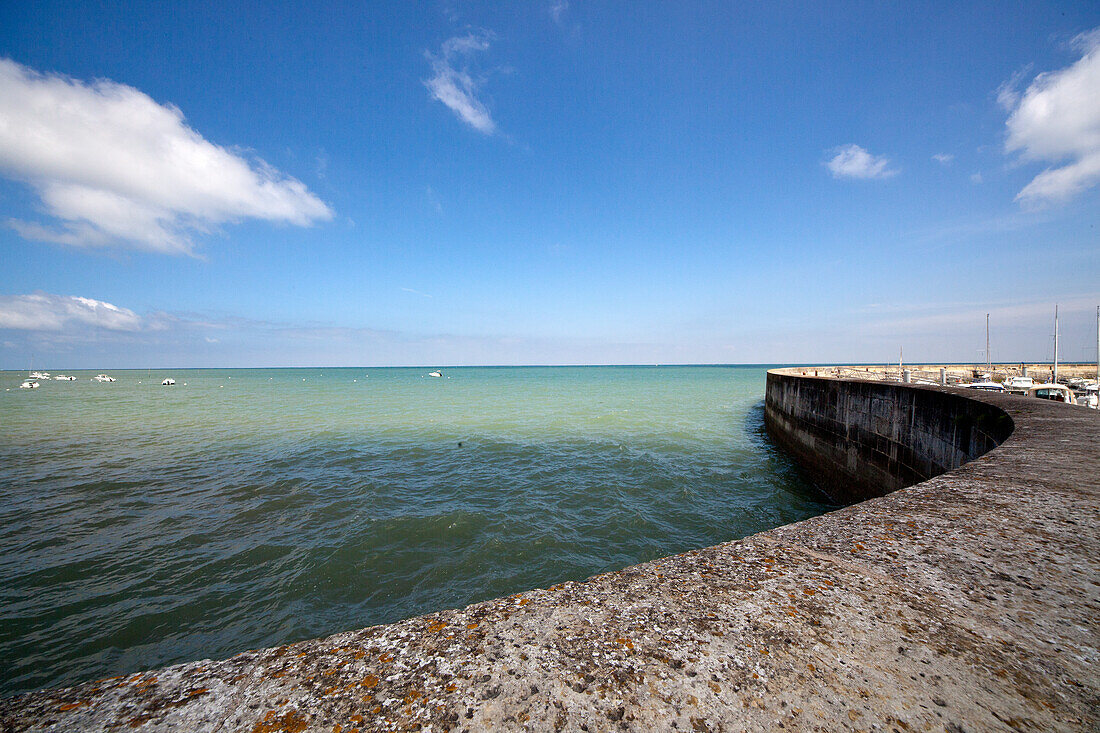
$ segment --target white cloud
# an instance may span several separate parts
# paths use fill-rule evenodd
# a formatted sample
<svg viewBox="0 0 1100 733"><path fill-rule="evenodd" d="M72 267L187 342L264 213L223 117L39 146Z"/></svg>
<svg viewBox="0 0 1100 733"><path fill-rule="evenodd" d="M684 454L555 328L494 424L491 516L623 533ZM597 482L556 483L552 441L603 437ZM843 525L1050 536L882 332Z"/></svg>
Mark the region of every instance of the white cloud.
<svg viewBox="0 0 1100 733"><path fill-rule="evenodd" d="M569 8L569 4L567 0L555 0L550 4L549 13L554 22L561 25L565 15Z"/></svg>
<svg viewBox="0 0 1100 733"><path fill-rule="evenodd" d="M160 104L135 88L102 79L89 84L58 75L45 75L7 59L0 59L0 173L35 187L47 212L61 221L58 226L15 220L7 222L24 238L76 246L120 246L165 253L190 254L193 250L191 234L205 232L221 224L251 218L302 226L331 218L333 212L298 180L282 174L260 161L247 161L238 154L208 141L187 125L180 109Z"/></svg>
<svg viewBox="0 0 1100 733"><path fill-rule="evenodd" d="M1100 182L1100 28L1074 39L1083 56L1065 69L1038 74L1022 94L1015 91L1013 81L999 91L998 99L1010 113L1007 122L1006 152L1019 154L1023 161L1044 161L1062 166L1049 168L1038 175L1016 195L1017 202L1038 205L1066 200Z"/></svg>
<svg viewBox="0 0 1100 733"><path fill-rule="evenodd" d="M138 331L145 325L140 317L132 311L106 302L79 296L67 296L44 293L35 293L27 295L10 295L0 296L0 329L36 331L60 331L72 326L97 328L115 331Z"/></svg>
<svg viewBox="0 0 1100 733"><path fill-rule="evenodd" d="M455 113L460 120L481 133L491 136L496 130L496 126L486 105L479 98L484 79L473 77L469 66L470 58L476 53L488 50L491 35L485 31L449 39L442 44L440 56L425 53L432 66L433 76L423 82L433 98L441 102Z"/></svg>
<svg viewBox="0 0 1100 733"><path fill-rule="evenodd" d="M896 171L888 167L890 161L884 156L874 156L857 144L849 144L835 149L835 156L825 163L834 177L839 178L880 179L894 175Z"/></svg>
<svg viewBox="0 0 1100 733"><path fill-rule="evenodd" d="M983 181L983 177L980 172L976 172L970 175L970 179L972 183L977 184L981 184Z"/></svg>
<svg viewBox="0 0 1100 733"><path fill-rule="evenodd" d="M932 156L932 159L941 164L946 166L953 162L955 156L953 154L943 153L937 153Z"/></svg>

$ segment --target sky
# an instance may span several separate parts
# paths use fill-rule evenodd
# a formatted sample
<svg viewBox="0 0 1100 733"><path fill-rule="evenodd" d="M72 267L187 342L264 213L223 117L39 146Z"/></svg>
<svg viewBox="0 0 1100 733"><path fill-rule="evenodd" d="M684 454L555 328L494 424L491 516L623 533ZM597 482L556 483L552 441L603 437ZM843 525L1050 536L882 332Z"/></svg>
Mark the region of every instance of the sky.
<svg viewBox="0 0 1100 733"><path fill-rule="evenodd" d="M1100 279L1100 3L795 3L397 0L367 3L0 3L0 369L514 364L817 363L893 361L985 361L986 314L990 314L992 360L1050 360L1057 304L1062 360L1095 360Z"/></svg>

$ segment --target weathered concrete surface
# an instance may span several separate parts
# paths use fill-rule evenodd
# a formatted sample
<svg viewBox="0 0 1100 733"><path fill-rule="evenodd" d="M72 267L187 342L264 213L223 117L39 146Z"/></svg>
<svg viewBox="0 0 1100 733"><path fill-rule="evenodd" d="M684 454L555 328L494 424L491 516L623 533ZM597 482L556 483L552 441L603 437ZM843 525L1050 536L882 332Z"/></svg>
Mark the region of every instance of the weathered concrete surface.
<svg viewBox="0 0 1100 733"><path fill-rule="evenodd" d="M1009 412L1016 430L1000 447L960 468L915 486L813 519L724 544L572 583L328 638L13 698L0 703L0 716L9 730L207 730L211 731L536 730L1096 730L1100 727L1100 536L1100 413L1021 397L969 395Z"/></svg>
<svg viewBox="0 0 1100 733"><path fill-rule="evenodd" d="M990 451L1006 439L1013 429L1011 417L998 407L948 390L912 389L895 382L884 382L802 378L802 369L779 369L768 372L766 389L765 424L772 438L797 460L837 502L846 504L877 496L932 478Z"/></svg>

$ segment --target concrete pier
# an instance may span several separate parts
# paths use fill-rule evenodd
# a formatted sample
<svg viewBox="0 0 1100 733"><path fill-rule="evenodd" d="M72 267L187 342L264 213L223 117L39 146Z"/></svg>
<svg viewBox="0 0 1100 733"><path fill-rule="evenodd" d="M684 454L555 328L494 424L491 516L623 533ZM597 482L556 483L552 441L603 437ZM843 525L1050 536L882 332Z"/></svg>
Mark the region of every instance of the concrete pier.
<svg viewBox="0 0 1100 733"><path fill-rule="evenodd" d="M820 438L836 448L833 481L843 485L841 467L851 460L857 484L864 449L884 455L886 471L903 463L938 476L800 523L588 579L311 641L20 696L0 702L3 730L274 731L490 730L583 731L885 730L889 731L1098 730L1100 719L1100 412L1028 398L893 383L870 389L862 382L771 373L768 394L769 425L788 446ZM862 425L864 418L848 408L867 397L867 429L845 429L845 438L862 447L850 451L839 439L839 425ZM990 443L961 447L961 433L974 437L977 423ZM934 404L956 411L937 420Z"/></svg>

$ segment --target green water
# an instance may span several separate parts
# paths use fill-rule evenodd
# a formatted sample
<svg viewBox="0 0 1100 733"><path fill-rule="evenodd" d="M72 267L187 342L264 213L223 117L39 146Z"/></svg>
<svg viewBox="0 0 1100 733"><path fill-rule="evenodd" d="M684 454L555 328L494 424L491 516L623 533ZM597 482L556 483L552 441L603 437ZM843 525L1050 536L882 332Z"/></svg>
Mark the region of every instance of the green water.
<svg viewBox="0 0 1100 733"><path fill-rule="evenodd" d="M765 370L754 367L446 368L443 379L427 377L428 369L321 369L114 371L115 384L89 381L94 372L75 371L76 382L43 381L37 390L17 389L26 373L0 372L0 695L288 642L399 619L592 574L742 536L831 509L767 441L761 425ZM177 385L159 386L170 375Z"/></svg>

